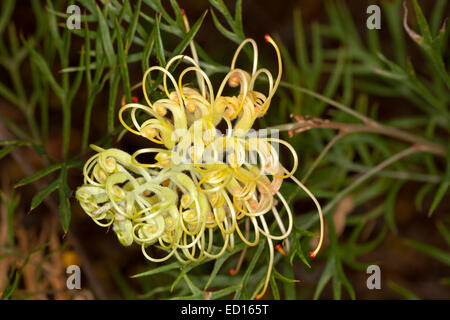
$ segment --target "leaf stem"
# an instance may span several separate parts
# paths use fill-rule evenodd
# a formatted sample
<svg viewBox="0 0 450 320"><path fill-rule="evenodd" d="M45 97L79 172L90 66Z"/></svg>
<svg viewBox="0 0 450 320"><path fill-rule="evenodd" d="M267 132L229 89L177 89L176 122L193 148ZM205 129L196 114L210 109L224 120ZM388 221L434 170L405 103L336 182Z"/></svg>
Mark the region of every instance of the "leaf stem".
<svg viewBox="0 0 450 320"><path fill-rule="evenodd" d="M447 152L443 147L428 141L420 137L399 129L384 125L378 122L358 114L358 118L364 118L364 124L356 124L336 122L317 118L307 117L303 117L296 115L292 115L298 122L272 127L268 129L276 129L284 131L288 131L293 134L309 130L315 128L319 128L334 129L339 131L341 135L346 135L351 133L362 132L375 133L387 136L413 144L422 151L434 154L446 158ZM351 110L353 114L355 112Z"/></svg>

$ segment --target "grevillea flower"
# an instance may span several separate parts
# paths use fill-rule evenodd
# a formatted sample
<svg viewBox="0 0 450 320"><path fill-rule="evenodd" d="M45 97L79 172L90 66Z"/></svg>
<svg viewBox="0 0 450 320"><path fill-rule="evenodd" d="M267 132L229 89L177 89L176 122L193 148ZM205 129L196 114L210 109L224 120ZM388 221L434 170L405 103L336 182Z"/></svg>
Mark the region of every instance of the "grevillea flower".
<svg viewBox="0 0 450 320"><path fill-rule="evenodd" d="M289 143L274 137L263 136L252 129L254 120L265 115L281 79L282 63L278 47L269 35L264 39L275 48L278 62L278 73L275 79L267 69L258 69L258 49L254 39L247 39L240 44L233 57L230 70L215 92L206 73L201 69L197 59L182 55L174 56L164 67L154 66L148 69L143 76L142 87L146 105L134 102L124 105L119 112L119 120L127 130L151 141L156 146L140 149L131 155L117 149L104 149L92 146L97 153L87 161L84 167L84 185L78 188L76 196L85 212L99 225L106 227L112 226L120 242L126 246L136 243L140 245L144 256L152 262L162 262L174 256L183 264L199 262L206 258L219 258L228 250L232 250L239 239L249 246L256 246L263 238L268 242L270 255L269 265L263 290L256 298L261 298L267 288L274 260L274 241L286 240L293 227L293 214L286 200L279 191L284 180L290 178L302 188L315 202L320 213L321 231L319 246L310 254L313 258L320 249L323 236L323 221L320 206L315 198L294 176L298 163L297 153ZM155 71L162 72L162 83L159 87L165 97L152 102L147 92L149 74ZM242 48L248 44L253 47L253 66L250 73L235 66ZM289 171L280 163L278 146L289 151L293 159L293 168ZM264 75L268 80L267 93L256 91L254 82ZM192 73L197 77L198 89L183 82L187 73ZM176 80L170 70L182 63L188 64ZM165 251L165 256L151 256L152 244ZM154 161L147 163L137 159L144 154L153 154ZM279 232L273 235L269 229L268 222L276 222ZM282 219L277 208L285 207L287 217ZM229 95L223 94L227 85L236 93ZM195 48L190 46L195 58ZM240 263L232 273L237 273Z"/></svg>

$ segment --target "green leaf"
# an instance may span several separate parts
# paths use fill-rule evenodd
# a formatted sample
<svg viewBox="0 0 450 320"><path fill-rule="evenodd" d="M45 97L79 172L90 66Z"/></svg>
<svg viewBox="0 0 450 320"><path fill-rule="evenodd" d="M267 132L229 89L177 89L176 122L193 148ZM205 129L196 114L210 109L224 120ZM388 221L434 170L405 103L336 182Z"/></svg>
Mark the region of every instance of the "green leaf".
<svg viewBox="0 0 450 320"><path fill-rule="evenodd" d="M224 17L227 21L229 25L233 30L233 32L237 33L236 32L235 22L228 9L223 0L210 0L210 2Z"/></svg>
<svg viewBox="0 0 450 320"><path fill-rule="evenodd" d="M343 27L345 37L348 42L352 48L357 49L361 48L362 46L358 30L351 15L349 8L342 2L332 2L336 5L337 13L340 17L340 20Z"/></svg>
<svg viewBox="0 0 450 320"><path fill-rule="evenodd" d="M6 116L2 115L1 114L0 120L9 130L19 138L25 140L32 140L32 138L23 130L16 124L12 121L7 118Z"/></svg>
<svg viewBox="0 0 450 320"><path fill-rule="evenodd" d="M443 223L439 222L438 221L437 226L438 230L444 238L446 241L448 246L450 246L450 232Z"/></svg>
<svg viewBox="0 0 450 320"><path fill-rule="evenodd" d="M5 287L4 291L0 297L1 300L8 300L18 286L21 276L21 271L19 270L15 270L15 268L12 268ZM13 278L14 275L14 280Z"/></svg>
<svg viewBox="0 0 450 320"><path fill-rule="evenodd" d="M126 102L129 103L131 102L131 89L129 76L127 63L126 60L126 52L124 46L122 37L120 31L120 27L117 17L115 20L115 24L117 36L118 51L119 65L120 72L122 80L122 84L124 92L125 92Z"/></svg>
<svg viewBox="0 0 450 320"><path fill-rule="evenodd" d="M440 185L437 191L430 208L428 214L430 216L431 216L439 204L446 193L450 185L450 182L446 180L440 184Z"/></svg>
<svg viewBox="0 0 450 320"><path fill-rule="evenodd" d="M161 22L160 25L160 29L168 33L176 35L179 37L182 37L182 31L180 31L179 27L175 25L171 25L165 24ZM142 12L139 14L148 22L152 25L154 26L155 24L156 23L154 18L152 18L144 13ZM148 0L143 1L147 3L150 0ZM157 10L156 10L157 12L159 11Z"/></svg>
<svg viewBox="0 0 450 320"><path fill-rule="evenodd" d="M324 90L323 94L324 96L329 98L333 96L336 92L340 83L342 75L344 69L345 59L345 52L342 48L339 52L335 67L329 78ZM319 110L322 110L326 105L323 101L319 101L315 107Z"/></svg>
<svg viewBox="0 0 450 320"><path fill-rule="evenodd" d="M440 26L448 0L437 0L435 5L433 9L432 15L430 21L432 35L436 36L438 34Z"/></svg>
<svg viewBox="0 0 450 320"><path fill-rule="evenodd" d="M155 21L155 33L156 39L155 37L156 45L155 47L156 51L156 56L160 66L166 67L166 61L165 57L164 48L161 35L160 26L160 22L161 16L157 14Z"/></svg>
<svg viewBox="0 0 450 320"><path fill-rule="evenodd" d="M302 247L301 242L300 240L295 240L298 241L297 248L296 252L298 256L303 263L310 268L311 268L311 266L308 261L305 255Z"/></svg>
<svg viewBox="0 0 450 320"><path fill-rule="evenodd" d="M247 288L244 288L244 292L243 299L245 300L249 299L250 300L255 300L257 295L260 293L265 283L265 279L264 278L260 278L260 279L256 284L253 291L249 294L247 292ZM261 269L258 271L260 272L263 270ZM270 278L269 281L270 283Z"/></svg>
<svg viewBox="0 0 450 320"><path fill-rule="evenodd" d="M213 269L209 278L204 288L204 290L206 290L212 282L217 274L224 263L226 261L227 261L230 256L230 253L227 252L227 253L223 255L216 259Z"/></svg>
<svg viewBox="0 0 450 320"><path fill-rule="evenodd" d="M294 29L294 33L296 57L297 62L299 66L299 69L302 74L305 74L309 72L311 68L308 61L308 55L302 19L301 11L297 9L293 11Z"/></svg>
<svg viewBox="0 0 450 320"><path fill-rule="evenodd" d="M48 22L48 27L46 28L47 32L49 32L51 37L54 44L54 49L56 48L61 54L62 45L61 38L58 31L59 29L57 25L56 15L52 14L49 14L45 13L45 17ZM48 9L49 13L54 12L53 3L53 1L47 0L46 2ZM41 2L39 6L42 6Z"/></svg>
<svg viewBox="0 0 450 320"><path fill-rule="evenodd" d="M333 296L334 300L341 300L342 290L342 283L337 275L335 274L332 279L333 287Z"/></svg>
<svg viewBox="0 0 450 320"><path fill-rule="evenodd" d="M70 109L70 106L81 84L83 74L83 70L81 68L77 73L74 80L73 81L70 86L70 88L68 91L66 103L68 109ZM84 46L81 50L80 55L80 61L79 59L80 68L84 66L84 60L86 55L84 53Z"/></svg>
<svg viewBox="0 0 450 320"><path fill-rule="evenodd" d="M203 292L196 286L195 285L188 276L187 274L184 274L183 277L186 283L194 296L197 295L201 295Z"/></svg>
<svg viewBox="0 0 450 320"><path fill-rule="evenodd" d="M116 61L116 56L113 47L111 36L109 30L109 28L104 15L100 9L98 5L96 5L98 21L99 25L99 29L98 31L101 37L103 49L107 59L109 66L112 67L115 65Z"/></svg>
<svg viewBox="0 0 450 320"><path fill-rule="evenodd" d="M253 271L260 256L264 248L265 241L261 241L258 245L257 249L251 260L249 265L246 270L243 277L242 276L241 284L242 284L236 292L234 296L233 300L237 300L241 298L243 288L246 288L248 280Z"/></svg>
<svg viewBox="0 0 450 320"><path fill-rule="evenodd" d="M352 249L353 254L358 255L362 254L367 253L374 250L383 240L385 236L387 233L387 229L388 228L384 227L383 228L376 237L372 240L371 241L356 245L356 242L354 245ZM362 223L360 223L364 226L366 225ZM362 227L361 230L362 232Z"/></svg>
<svg viewBox="0 0 450 320"><path fill-rule="evenodd" d="M294 249L293 249L290 257L290 261L291 265L296 254L304 264L310 268L311 268L311 266L306 258L305 254L304 254L300 239L297 235L294 235Z"/></svg>
<svg viewBox="0 0 450 320"><path fill-rule="evenodd" d="M61 67L64 68L68 67L69 63L69 56L71 43L72 35L68 28L64 28L63 31L63 42L62 47L58 48L60 51L60 55ZM62 73L62 86L65 92L67 92L69 88L69 76L70 75Z"/></svg>
<svg viewBox="0 0 450 320"><path fill-rule="evenodd" d="M427 21L424 15L422 10L417 1L418 0L413 0L413 2L415 10L417 17L418 24L422 35L424 38L425 43L430 44L431 44L432 40L432 37L430 29Z"/></svg>
<svg viewBox="0 0 450 320"><path fill-rule="evenodd" d="M48 154L44 146L37 144L34 143L30 145L32 146L32 147L36 153L40 156L48 156Z"/></svg>
<svg viewBox="0 0 450 320"><path fill-rule="evenodd" d="M60 187L64 192L66 197L69 198L70 198L72 192L70 188L67 183L67 174L68 164L64 164L60 173L59 179L60 181Z"/></svg>
<svg viewBox="0 0 450 320"><path fill-rule="evenodd" d="M334 262L335 258L331 256L328 260L324 270L322 272L316 287L316 289L314 293L313 299L316 300L318 299L325 286L329 281L333 275L334 271Z"/></svg>
<svg viewBox="0 0 450 320"><path fill-rule="evenodd" d="M70 202L68 198L67 198L63 189L64 188L60 188L58 189L59 193L59 207L61 222L64 232L67 232L70 223L71 215L70 206Z"/></svg>
<svg viewBox="0 0 450 320"><path fill-rule="evenodd" d="M274 300L280 300L280 295L278 287L276 283L275 277L272 275L270 279L270 283L272 290L272 292Z"/></svg>
<svg viewBox="0 0 450 320"><path fill-rule="evenodd" d="M316 88L318 82L323 71L323 53L321 36L320 31L320 24L314 23L312 26L312 64L310 69L311 71L311 80L309 83L310 88Z"/></svg>
<svg viewBox="0 0 450 320"><path fill-rule="evenodd" d="M5 28L9 23L10 22L10 18L14 10L15 5L15 1L13 0L3 0L2 3L0 19L0 35L2 35Z"/></svg>
<svg viewBox="0 0 450 320"><path fill-rule="evenodd" d="M389 287L394 291L400 295L404 298L408 300L420 300L420 298L412 292L409 290L391 281L389 281L388 284Z"/></svg>
<svg viewBox="0 0 450 320"><path fill-rule="evenodd" d="M62 102L65 100L65 93L62 87L58 83L55 79L45 59L36 51L33 48L28 42L24 41L25 45L28 47L30 54L32 62L38 67L42 74L41 76L48 81L53 90Z"/></svg>
<svg viewBox="0 0 450 320"><path fill-rule="evenodd" d="M191 41L193 41L194 38L200 28L207 13L207 11L205 11L202 15L195 23L186 34L183 39L177 46L174 50L172 56L172 57L182 53L187 47Z"/></svg>
<svg viewBox="0 0 450 320"><path fill-rule="evenodd" d="M124 278L119 270L115 269L112 271L112 275L115 283L119 288L125 299L130 300L135 300L137 299L137 295L127 282L125 278Z"/></svg>
<svg viewBox="0 0 450 320"><path fill-rule="evenodd" d="M432 184L424 184L419 190L416 195L414 202L415 204L416 210L421 211L423 206L423 201L426 196L434 187L434 185Z"/></svg>
<svg viewBox="0 0 450 320"><path fill-rule="evenodd" d="M33 197L31 203L30 211L31 211L40 205L45 198L46 198L54 191L58 188L60 183L59 179L57 179L50 184L48 185L44 188L38 191Z"/></svg>
<svg viewBox="0 0 450 320"><path fill-rule="evenodd" d="M175 14L177 24L179 29L184 31L185 29L183 18L182 13L181 15L181 10L178 4L177 0L170 0L171 5Z"/></svg>
<svg viewBox="0 0 450 320"><path fill-rule="evenodd" d="M333 281L334 285L333 287L335 291L335 295L340 296L340 282L344 285L351 299L354 300L356 299L354 290L344 272L340 257L340 249L337 237L335 230L334 224L331 214L328 218L329 233L330 243L330 253L333 257L334 265L335 270L333 271L334 275Z"/></svg>
<svg viewBox="0 0 450 320"><path fill-rule="evenodd" d="M339 260L339 264L337 264L337 275L339 279L344 285L351 299L354 300L356 299L355 291L344 272L343 269L341 262Z"/></svg>
<svg viewBox="0 0 450 320"><path fill-rule="evenodd" d="M197 266L194 264L189 264L181 268L180 273L179 271L178 275L173 282L170 289L170 292L174 292L173 291L179 282L183 277L186 274L191 270Z"/></svg>
<svg viewBox="0 0 450 320"><path fill-rule="evenodd" d="M14 145L9 146L5 147L0 150L0 159L1 159L6 156L17 146Z"/></svg>
<svg viewBox="0 0 450 320"><path fill-rule="evenodd" d="M393 232L397 232L397 228L395 222L395 208L396 200L398 192L404 183L403 181L396 181L392 187L391 188L388 194L385 202L386 206L385 217L388 225Z"/></svg>
<svg viewBox="0 0 450 320"><path fill-rule="evenodd" d="M143 53L143 59L141 60L142 68L142 72L144 73L149 67L149 61L154 44L155 43L154 28L153 28L149 36L144 48ZM150 87L148 87L148 90L150 90Z"/></svg>
<svg viewBox="0 0 450 320"><path fill-rule="evenodd" d="M161 0L145 0L145 3L151 7L157 12L164 17L165 20L171 25L172 25L175 23L174 21L164 8L164 7L161 2Z"/></svg>
<svg viewBox="0 0 450 320"><path fill-rule="evenodd" d="M101 79L105 65L106 59L105 61L104 55L100 62L100 66L97 67L96 70L93 81L93 86L92 90L89 90L90 94L89 94L86 106L85 113L84 123L83 127L82 144L82 150L83 152L87 149L89 134L91 118L92 110L94 103L95 98L97 95L103 88L112 73L111 71L104 76L102 80Z"/></svg>
<svg viewBox="0 0 450 320"><path fill-rule="evenodd" d="M91 92L92 90L92 78L90 69L91 65L90 63L91 61L91 47L90 32L88 23L85 15L85 21L84 28L85 34L84 32L85 44L85 55L84 64L86 75L86 80L88 91Z"/></svg>
<svg viewBox="0 0 450 320"><path fill-rule="evenodd" d="M228 30L221 24L213 10L211 10L212 18L213 16L213 21L217 29L222 35L236 43L239 43L243 40L234 33Z"/></svg>
<svg viewBox="0 0 450 320"><path fill-rule="evenodd" d="M49 166L23 179L16 184L15 184L14 188L17 188L26 185L39 179L61 168L62 167L62 163L58 163Z"/></svg>
<svg viewBox="0 0 450 320"><path fill-rule="evenodd" d="M58 189L59 195L59 207L61 222L64 232L67 232L70 223L71 217L70 198L71 194L71 190L67 183L67 167L64 165L61 170L59 178L58 177L59 183Z"/></svg>
<svg viewBox="0 0 450 320"><path fill-rule="evenodd" d="M19 195L15 195L15 190L12 190L9 196L10 197L8 197L0 191L0 199L4 206L6 207L7 211L7 230L9 247L14 249L14 236L13 219L18 205L20 201L20 197Z"/></svg>
<svg viewBox="0 0 450 320"><path fill-rule="evenodd" d="M160 266L154 269L149 270L135 275L131 276L131 278L136 278L148 276L166 272L172 270L181 268L181 266L179 262L174 262L167 265Z"/></svg>
<svg viewBox="0 0 450 320"><path fill-rule="evenodd" d="M273 267L272 270L274 278L275 277L283 282L288 283L295 283L300 281L296 279L290 279L286 277L281 274Z"/></svg>
<svg viewBox="0 0 450 320"><path fill-rule="evenodd" d="M425 53L427 58L433 67L434 71L439 75L448 87L450 86L450 77L446 71L446 67L441 53L441 48L443 37L440 37L445 33L445 29L433 40L431 32L427 21L419 5L418 4L417 0L414 0L414 5L416 13L419 26L422 36L418 36L413 30L407 29L407 31L413 39L421 46Z"/></svg>
<svg viewBox="0 0 450 320"><path fill-rule="evenodd" d="M405 52L405 48L404 31L402 25L400 8L401 4L401 1L388 2L382 2L387 22L389 27L389 31L392 38L392 43L395 49L394 52L396 62L403 67L405 64L405 59L406 55ZM377 33L379 31L373 30Z"/></svg>
<svg viewBox="0 0 450 320"><path fill-rule="evenodd" d="M125 56L127 55L135 34L138 23L139 17L140 11L141 13L141 8L142 0L138 0L136 5L134 11L135 12L132 18L130 25L129 25L125 39L126 39L125 50Z"/></svg>
<svg viewBox="0 0 450 320"><path fill-rule="evenodd" d="M139 298L140 300L151 299L156 300L155 295L159 293L169 292L170 288L170 286L159 286L161 287L157 287L144 294L140 295Z"/></svg>
<svg viewBox="0 0 450 320"><path fill-rule="evenodd" d="M116 116L116 110L118 90L121 78L120 75L120 71L114 68L112 77L109 80L109 85L108 104L107 119L107 123L108 133L110 133L111 134L114 130L114 120Z"/></svg>
<svg viewBox="0 0 450 320"><path fill-rule="evenodd" d="M3 98L16 105L18 104L18 100L19 100L13 92L6 86L2 83L0 81L0 96L4 97Z"/></svg>
<svg viewBox="0 0 450 320"><path fill-rule="evenodd" d="M449 253L442 250L425 244L417 241L411 240L406 240L406 244L416 249L421 251L426 254L450 266L450 255Z"/></svg>
<svg viewBox="0 0 450 320"><path fill-rule="evenodd" d="M283 283L283 285L284 299L289 300L296 300L297 298L295 287L296 286L292 283ZM287 260L288 259L284 259L282 260L283 268L283 272L289 277L294 277L294 269Z"/></svg>
<svg viewBox="0 0 450 320"><path fill-rule="evenodd" d="M23 272L23 270L27 265L29 262L31 257L36 253L40 252L46 248L47 244L44 244L44 245L30 252L26 257L22 265L18 270L14 267L13 267L9 276L7 282L5 289L3 293L0 297L1 300L5 300L9 299L14 292L18 285ZM12 280L12 279L14 275L14 280Z"/></svg>
<svg viewBox="0 0 450 320"><path fill-rule="evenodd" d="M243 36L244 36L243 22L242 15L242 0L238 0L236 1L235 12L235 24L238 32Z"/></svg>
<svg viewBox="0 0 450 320"><path fill-rule="evenodd" d="M236 284L226 288L212 292L210 299L213 300L224 297L235 292L240 286L240 284Z"/></svg>
<svg viewBox="0 0 450 320"><path fill-rule="evenodd" d="M450 144L447 149L446 166L446 170L444 175L443 180L438 189L432 203L428 213L430 217L441 201L444 196L445 196L450 185Z"/></svg>
<svg viewBox="0 0 450 320"><path fill-rule="evenodd" d="M301 228L295 225L294 224L294 228L296 232L300 234L300 235L305 237L312 238L317 237L317 234L308 230Z"/></svg>

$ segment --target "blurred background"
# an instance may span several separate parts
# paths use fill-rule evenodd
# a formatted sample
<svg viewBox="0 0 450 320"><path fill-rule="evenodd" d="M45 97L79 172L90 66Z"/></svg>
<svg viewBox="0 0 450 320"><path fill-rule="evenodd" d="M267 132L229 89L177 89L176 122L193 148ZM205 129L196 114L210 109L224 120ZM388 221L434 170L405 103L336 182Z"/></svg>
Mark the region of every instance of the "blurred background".
<svg viewBox="0 0 450 320"><path fill-rule="evenodd" d="M32 46L42 54L57 82L61 82L63 65L57 57L61 53L50 45L51 27L35 35L49 11L49 1L15 1L10 17L1 20L2 60L0 75L2 85L18 93L12 102L5 89L0 94L0 140L28 140L17 136L21 130L33 137L33 130L39 131L43 121L48 121L48 133L40 140L30 139L32 145L20 145L0 158L0 181L2 196L0 212L0 292L13 288L9 299L158 299L171 297L168 288L177 275L175 271L142 278L129 278L156 266L146 262L138 246L126 247L120 245L113 232L97 226L82 210L71 192L71 218L68 233L62 230L56 191L30 213L31 201L38 191L59 176L57 170L42 179L15 189L18 181L37 171L69 158L64 156L61 102L52 90L52 84L44 82L44 72L28 62L28 51L12 73L8 66L8 53ZM270 33L282 48L286 82L306 87L357 108L380 121L428 138L444 146L449 143L448 123L429 127L427 123L440 116L423 110L429 108L408 91L402 78L378 78L374 73L375 64L387 66L378 60L366 24L368 4L378 4L381 8L381 30L376 30L379 51L405 69L406 61L412 61L416 71L428 85L433 86L435 73L419 47L408 36L402 26L403 10L399 1L330 1L294 0L274 1L242 0L243 29L246 37L254 38L260 46L260 64L276 73L275 52L262 41L266 33ZM412 178L379 176L344 196L330 213L339 245L341 267L357 299L450 299L449 226L450 197L446 191L431 217L427 215L445 170L445 159L414 158L410 163L392 168L391 172L408 170L415 173ZM368 143L366 151L351 152L360 142L342 142L342 155L362 165L358 170L340 167L331 152L306 183L317 195L323 205L371 167L384 160L387 156ZM334 273L325 281L332 249L328 249L307 266L298 258L294 258L291 274L286 270L290 257L283 257L277 267L282 274L301 281L280 286L281 299L335 298ZM227 20L211 2L178 0L179 7L184 8L192 26L206 9L207 15L194 39L218 65L228 66L237 44L219 32L210 12L227 28ZM333 112L329 106L284 87L280 89L268 115L258 126L272 126L290 122L289 113L346 121L356 121ZM76 163L67 170L67 185L74 191L82 182L81 164L93 153L88 150L81 152L87 100L90 92L83 79L71 106L70 146L67 152ZM88 143L98 141L131 152L146 145L144 140L127 133L119 142L106 121L111 89L109 79L93 103ZM300 156L302 168L299 176L303 175L333 136L332 132L315 134L308 131L289 139ZM72 36L67 56L67 66L78 66L85 40L82 31ZM303 49L312 65L316 56L316 32L320 33L323 62L317 74L302 68L301 57ZM82 272L82 290L67 290L66 285L66 266L80 264ZM441 15L439 26L450 11L448 1L418 1L426 17L437 15L435 7L439 2ZM369 290L366 285L367 275L365 267L375 263L381 267L381 290ZM314 205L304 197L295 197L290 199L301 227L301 217L314 211ZM350 15L357 35L349 32L341 39L334 24L350 22L342 12ZM138 83L142 76L141 62L128 64L130 84ZM169 32L163 34L164 47L169 51L174 49L181 38ZM206 264L192 272L201 285L214 264ZM20 106L21 93L28 104L35 105L30 117L36 120L34 128ZM407 1L411 13L407 20L412 28L419 30L412 3ZM337 71L339 49L345 50L345 68ZM53 11L64 13L68 2L55 0ZM141 11L151 17L155 15L155 9L144 0ZM305 254L315 245L311 239L301 238ZM55 20L62 35L64 27L64 14L58 14ZM398 145L389 140L371 142L385 144L387 149L398 150ZM447 97L443 110L448 113L448 87L437 85ZM161 1L168 14L174 16L170 1ZM449 60L447 36L443 58L447 68ZM223 278L236 260L235 256L222 270ZM231 13L235 13L235 1L224 1ZM120 84L115 105L116 112L123 92ZM90 10L82 1L76 1L83 13ZM94 35L99 25L94 21L88 23ZM343 288L341 298L348 299L353 295ZM143 47L136 46L130 48L130 54L141 51ZM149 65L158 64L158 59L152 54ZM362 50L351 40L360 37ZM48 119L42 117L42 105L48 113ZM76 72L71 72L70 82L76 81ZM42 90L46 95L32 95L37 90ZM324 283L318 296L317 289L319 283ZM211 76L217 82L223 74ZM251 63L242 58L242 64L247 66ZM314 225L307 230L319 232ZM104 8L104 1L98 1L99 7ZM270 291L264 298L274 298ZM309 77L316 79L313 84L308 82ZM38 18L35 12L40 12L44 18ZM17 42L10 40L14 32ZM142 27L152 27L148 21ZM115 114L115 126L120 126ZM95 37L91 44L95 51ZM417 107L411 99L422 105ZM38 70L35 78L33 68Z"/></svg>

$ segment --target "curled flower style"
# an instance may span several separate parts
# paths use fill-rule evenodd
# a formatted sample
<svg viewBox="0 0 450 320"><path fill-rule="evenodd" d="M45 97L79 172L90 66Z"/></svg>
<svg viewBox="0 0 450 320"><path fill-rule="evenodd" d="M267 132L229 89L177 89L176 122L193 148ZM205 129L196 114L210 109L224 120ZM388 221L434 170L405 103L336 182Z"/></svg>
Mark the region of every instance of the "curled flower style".
<svg viewBox="0 0 450 320"><path fill-rule="evenodd" d="M146 105L135 102L124 105L119 112L119 120L127 130L151 141L157 146L140 149L131 155L118 149L104 149L92 146L97 153L87 161L84 167L84 185L78 188L76 195L83 209L98 225L106 227L112 226L120 242L126 246L136 243L140 245L144 256L152 262L162 262L174 256L182 263L199 262L206 258L218 258L235 247L238 238L249 246L256 246L263 237L269 244L269 265L263 289L256 298L262 297L268 286L274 259L274 241L286 240L293 227L293 215L288 203L279 190L284 180L290 178L310 196L318 208L321 228L319 245L311 254L312 258L319 252L323 237L323 220L320 205L312 193L294 177L298 164L298 156L293 147L287 142L252 129L255 120L265 115L280 82L282 71L282 63L279 48L269 35L264 38L275 50L278 62L278 71L275 80L270 71L264 68L258 69L258 47L253 39L245 39L237 49L232 60L230 69L215 92L212 83L200 66L193 46L193 58L183 55L174 56L165 67L155 66L148 69L143 76L142 87ZM162 84L158 87L165 96L152 102L147 92L149 74L156 71L162 73ZM253 65L250 73L236 66L239 55L246 44L253 48ZM289 171L279 162L280 147L289 151L292 157L293 168ZM266 94L256 90L255 85L259 77L266 77L268 85ZM193 87L183 80L189 72L197 76L198 88ZM152 256L149 249L153 244L166 251L164 256ZM177 79L172 75L173 69L184 62L189 66L182 70ZM152 154L154 159L151 163L137 160L146 154ZM282 218L277 207L285 207L287 218ZM278 227L278 232L269 229L269 223L275 222ZM236 92L225 96L225 90ZM240 263L233 273L238 271Z"/></svg>

